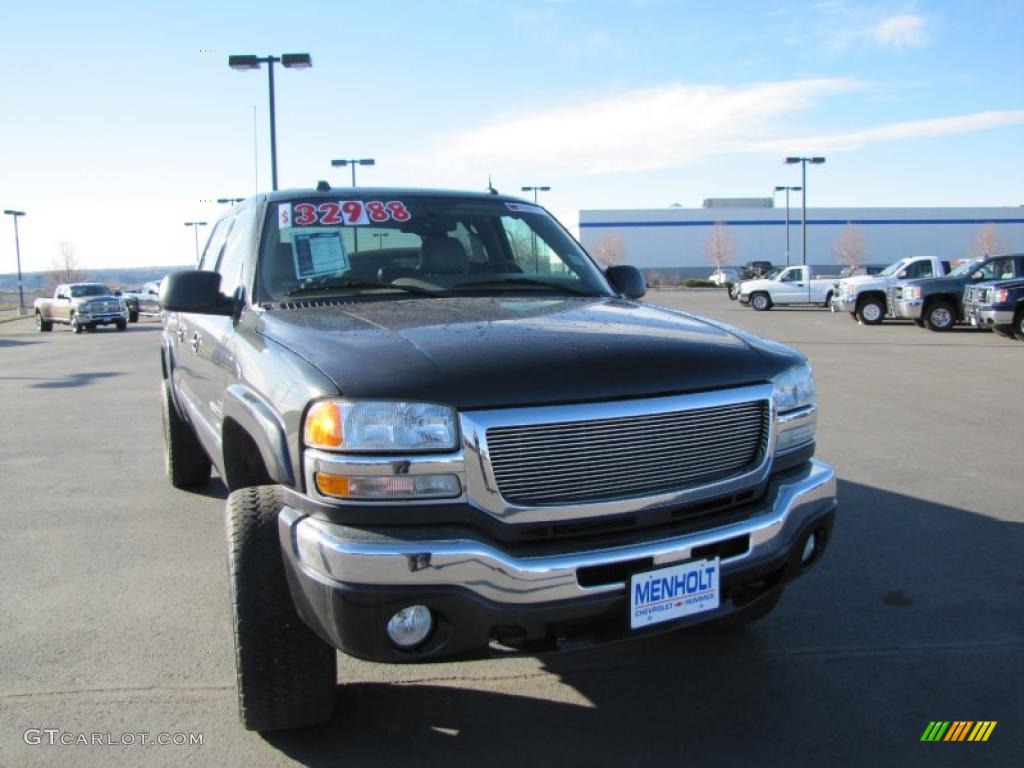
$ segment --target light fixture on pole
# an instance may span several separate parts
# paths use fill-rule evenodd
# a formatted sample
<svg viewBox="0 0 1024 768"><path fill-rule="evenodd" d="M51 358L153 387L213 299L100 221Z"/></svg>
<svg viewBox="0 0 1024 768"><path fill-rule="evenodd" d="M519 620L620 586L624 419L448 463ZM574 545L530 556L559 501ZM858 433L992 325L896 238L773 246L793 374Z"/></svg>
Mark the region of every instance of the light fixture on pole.
<svg viewBox="0 0 1024 768"><path fill-rule="evenodd" d="M19 299L19 316L25 314L25 308L23 292L23 282L20 261L20 248L18 226L18 217L26 215L24 211L20 211L8 209L3 214L12 216L14 223L17 268Z"/></svg>
<svg viewBox="0 0 1024 768"><path fill-rule="evenodd" d="M237 203L242 201L246 198L240 197L225 197L223 198L217 198L216 201L218 203L225 204L229 204L233 207Z"/></svg>
<svg viewBox="0 0 1024 768"><path fill-rule="evenodd" d="M351 186L356 187L356 165L371 166L375 166L375 159L371 158L362 158L360 159L335 159L331 161L332 167L343 167L350 166L351 170Z"/></svg>
<svg viewBox="0 0 1024 768"><path fill-rule="evenodd" d="M269 98L270 132L271 155L272 189L276 191L278 187L276 147L275 99L273 69L274 63L279 62L286 68L304 69L312 66L311 56L307 53L283 54L279 58L273 55L262 57L251 55L230 55L228 63L230 68L242 71L259 69L262 63L268 64Z"/></svg>
<svg viewBox="0 0 1024 768"><path fill-rule="evenodd" d="M524 192L533 192L533 197L535 205L538 201L538 192L546 192L551 190L551 186L522 186L521 189Z"/></svg>
<svg viewBox="0 0 1024 768"><path fill-rule="evenodd" d="M806 266L807 262L807 229L806 206L806 166L808 163L815 164L822 164L826 161L825 157L816 156L814 157L786 157L784 162L787 164L793 164L800 163L802 167L802 189L803 187L802 202L802 264Z"/></svg>
<svg viewBox="0 0 1024 768"><path fill-rule="evenodd" d="M790 266L790 216L789 218L790 204L789 195L790 191L802 191L802 186L774 186L773 199L774 201L774 193L785 191L786 206L785 219L785 248L786 266Z"/></svg>
<svg viewBox="0 0 1024 768"><path fill-rule="evenodd" d="M195 235L195 240L196 262L198 265L199 259L198 232L198 226L207 226L207 222L203 221L193 221L191 222L185 222L185 226L189 226L193 227Z"/></svg>
<svg viewBox="0 0 1024 768"><path fill-rule="evenodd" d="M372 237L377 238L378 244L378 249L381 253L383 249L383 238L389 237L389 233L373 233Z"/></svg>

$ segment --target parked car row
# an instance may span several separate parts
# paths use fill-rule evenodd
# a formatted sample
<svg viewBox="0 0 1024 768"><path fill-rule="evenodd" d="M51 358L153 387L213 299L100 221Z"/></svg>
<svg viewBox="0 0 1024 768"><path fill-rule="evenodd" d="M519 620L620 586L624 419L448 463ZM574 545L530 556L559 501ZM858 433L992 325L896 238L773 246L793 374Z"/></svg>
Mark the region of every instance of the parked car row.
<svg viewBox="0 0 1024 768"><path fill-rule="evenodd" d="M772 269L756 279L746 279L727 285L730 297L759 311L766 311L777 305L822 305L836 312L846 312L863 325L877 325L888 319L909 319L919 326L935 331L948 331L960 322L1024 340L1024 254L996 254L955 262L931 256L905 257L882 269L872 265L831 278L816 275L810 266L798 266Z"/></svg>

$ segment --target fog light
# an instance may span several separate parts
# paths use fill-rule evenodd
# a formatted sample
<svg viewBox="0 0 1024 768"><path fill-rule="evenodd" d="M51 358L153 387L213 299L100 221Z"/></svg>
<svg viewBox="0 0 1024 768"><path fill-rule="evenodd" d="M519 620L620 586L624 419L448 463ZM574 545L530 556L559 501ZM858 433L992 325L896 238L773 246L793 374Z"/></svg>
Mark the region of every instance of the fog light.
<svg viewBox="0 0 1024 768"><path fill-rule="evenodd" d="M388 636L395 645L403 649L410 649L422 643L429 635L433 626L433 619L429 608L423 605L415 605L404 608L393 615L387 625Z"/></svg>

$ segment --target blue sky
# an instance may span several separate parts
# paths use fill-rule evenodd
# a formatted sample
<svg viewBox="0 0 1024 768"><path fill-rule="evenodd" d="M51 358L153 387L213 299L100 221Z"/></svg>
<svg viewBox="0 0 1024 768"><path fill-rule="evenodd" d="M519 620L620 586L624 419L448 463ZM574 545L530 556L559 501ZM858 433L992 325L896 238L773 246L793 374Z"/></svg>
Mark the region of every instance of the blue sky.
<svg viewBox="0 0 1024 768"><path fill-rule="evenodd" d="M5 95L0 130L0 206L28 211L21 225L23 270L48 269L60 241L74 242L84 267L188 263L195 248L185 220L216 218L222 207L207 199L251 193L270 188L266 72L235 72L226 66L229 53L310 52L315 66L307 71L275 69L280 187L349 183L348 172L328 164L335 157L375 157L378 166L360 170L360 184L482 189L490 173L501 192L527 185L551 185L540 200L573 229L580 209L699 206L705 197L768 196L773 185L799 183L799 169L781 164L786 154L824 154L829 162L809 170L809 206L964 206L1024 204L1024 2L672 2L668 0L438 0L434 2L181 2L171 5L106 2L7 4L0 27L0 91ZM13 229L7 216L0 230L0 272L14 272Z"/></svg>

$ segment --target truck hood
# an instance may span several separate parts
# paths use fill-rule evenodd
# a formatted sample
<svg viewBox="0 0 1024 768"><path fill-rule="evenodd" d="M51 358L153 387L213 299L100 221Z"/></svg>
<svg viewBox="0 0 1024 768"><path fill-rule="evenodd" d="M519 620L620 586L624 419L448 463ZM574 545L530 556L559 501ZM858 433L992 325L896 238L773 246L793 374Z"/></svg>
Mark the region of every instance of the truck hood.
<svg viewBox="0 0 1024 768"><path fill-rule="evenodd" d="M260 314L256 331L292 351L323 371L346 397L443 402L463 409L618 399L713 389L762 382L804 358L789 348L686 313L619 299L469 297L349 302L335 306L269 310Z"/></svg>
<svg viewBox="0 0 1024 768"><path fill-rule="evenodd" d="M922 290L931 293L953 290L958 292L962 291L968 281L966 276L959 276L955 277L945 276L924 278L906 281L902 284L905 286L920 286Z"/></svg>

